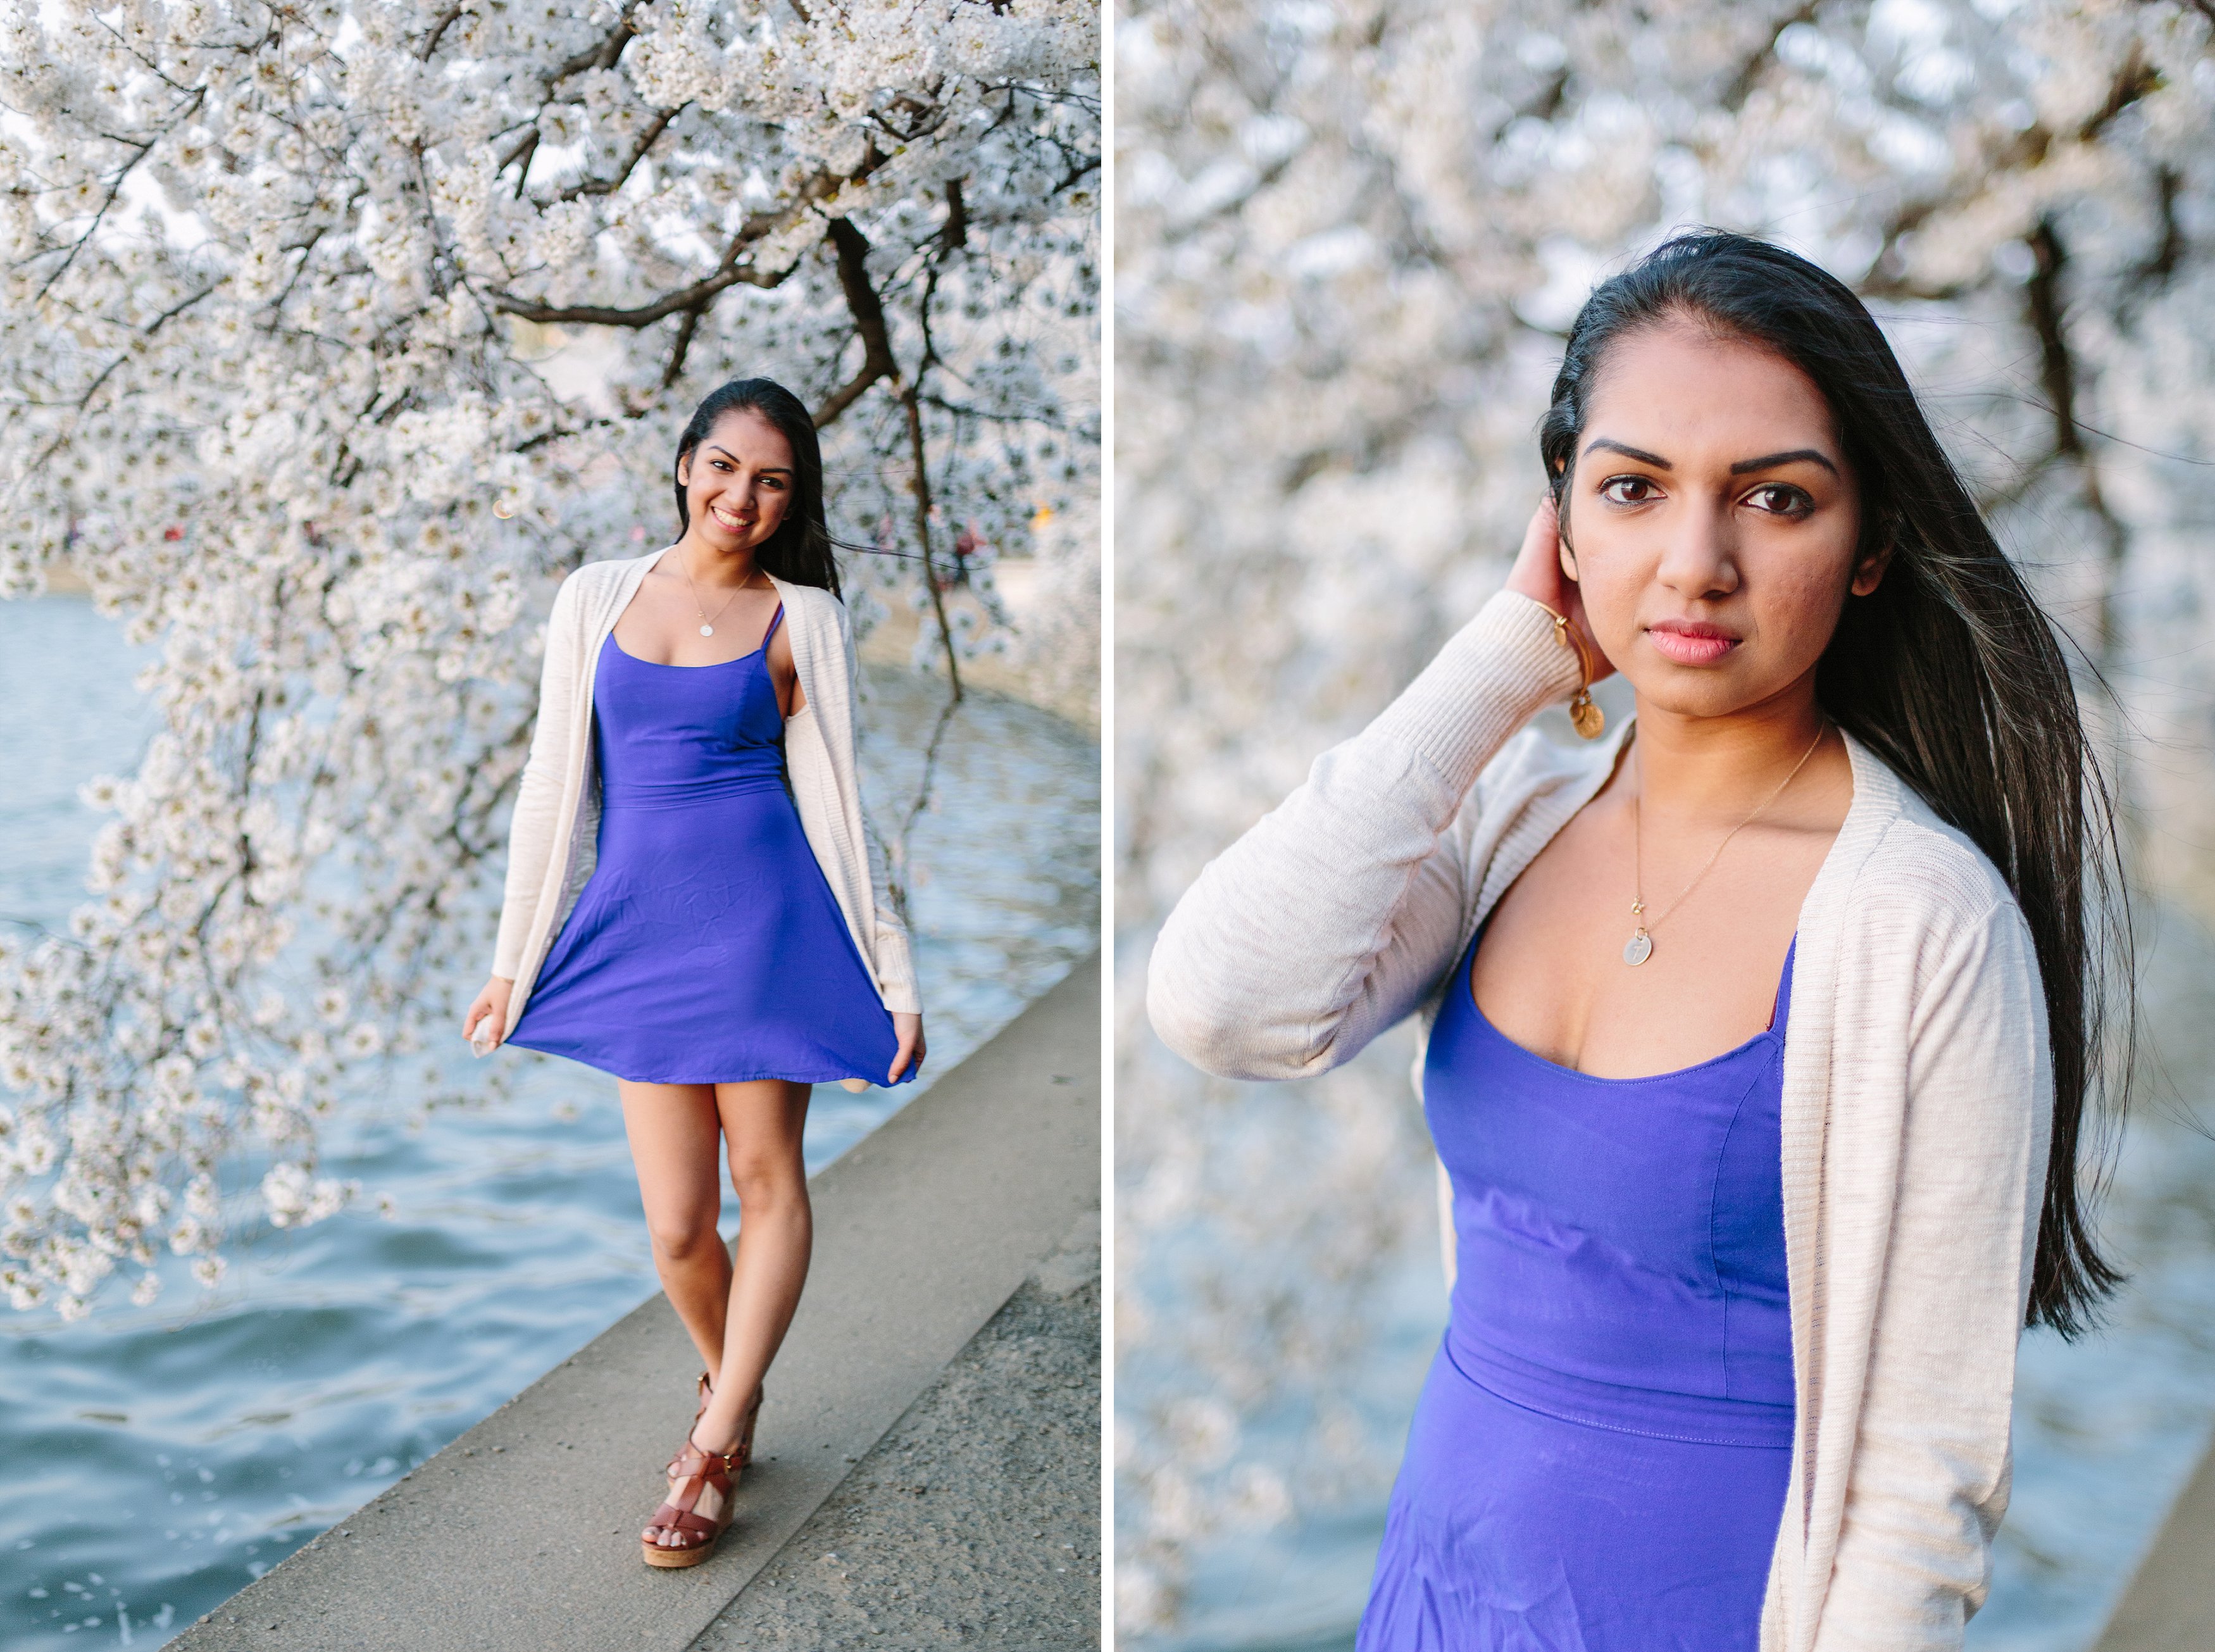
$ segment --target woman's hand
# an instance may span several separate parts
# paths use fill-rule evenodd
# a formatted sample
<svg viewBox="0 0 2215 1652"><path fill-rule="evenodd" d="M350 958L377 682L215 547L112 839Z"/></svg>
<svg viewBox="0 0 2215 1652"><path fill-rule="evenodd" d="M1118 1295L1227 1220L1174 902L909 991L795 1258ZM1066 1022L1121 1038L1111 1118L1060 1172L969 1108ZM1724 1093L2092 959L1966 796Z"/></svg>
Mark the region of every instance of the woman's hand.
<svg viewBox="0 0 2215 1652"><path fill-rule="evenodd" d="M513 983L511 979L491 976L465 1014L463 1032L475 1043L478 1023L488 1016L491 1041L487 1049L496 1047L505 1040L508 1021L507 1010Z"/></svg>
<svg viewBox="0 0 2215 1652"><path fill-rule="evenodd" d="M1520 550L1506 583L1506 588L1538 602L1556 613L1564 614L1582 638L1596 682L1613 673L1614 668L1598 645L1586 615L1579 586L1564 569L1555 504L1550 494L1544 497L1529 521Z"/></svg>
<svg viewBox="0 0 2215 1652"><path fill-rule="evenodd" d="M927 1053L920 1013L893 1012L893 1020L898 1041L897 1053L889 1072L887 1084L898 1083L912 1063L912 1072L918 1073Z"/></svg>

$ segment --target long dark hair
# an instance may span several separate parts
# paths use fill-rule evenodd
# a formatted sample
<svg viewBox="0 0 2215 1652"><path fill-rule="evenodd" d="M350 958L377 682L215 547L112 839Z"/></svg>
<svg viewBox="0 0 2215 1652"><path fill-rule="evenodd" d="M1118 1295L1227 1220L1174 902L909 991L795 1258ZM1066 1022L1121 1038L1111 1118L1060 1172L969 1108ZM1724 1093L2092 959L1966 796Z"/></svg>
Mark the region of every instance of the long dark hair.
<svg viewBox="0 0 2215 1652"><path fill-rule="evenodd" d="M838 568L825 515L820 445L812 415L796 396L772 379L754 378L729 381L712 392L697 407L681 436L672 473L681 537L689 528L687 488L676 475L725 414L745 409L759 413L784 433L792 448L796 472L793 495L777 531L755 550L756 562L767 572L790 583L817 586L841 595Z"/></svg>
<svg viewBox="0 0 2215 1652"><path fill-rule="evenodd" d="M2127 1085L2132 1017L2130 931L2112 800L2088 737L2059 636L1993 537L1930 427L1885 335L1850 288L1805 259L1748 236L1706 230L1674 237L1596 288L1574 321L1538 444L1562 518L1595 375L1608 348L1631 331L1688 320L1771 350L1807 375L1828 402L1862 491L1862 556L1891 544L1893 559L1874 593L1850 599L1817 669L1817 697L1827 715L1881 756L1940 815L1983 850L2012 888L2033 937L2046 1000L2056 1096L2027 1320L2075 1336L2122 1277L2095 1248L2080 1182L2080 1140L2089 1102L2103 1095L2119 1115Z"/></svg>

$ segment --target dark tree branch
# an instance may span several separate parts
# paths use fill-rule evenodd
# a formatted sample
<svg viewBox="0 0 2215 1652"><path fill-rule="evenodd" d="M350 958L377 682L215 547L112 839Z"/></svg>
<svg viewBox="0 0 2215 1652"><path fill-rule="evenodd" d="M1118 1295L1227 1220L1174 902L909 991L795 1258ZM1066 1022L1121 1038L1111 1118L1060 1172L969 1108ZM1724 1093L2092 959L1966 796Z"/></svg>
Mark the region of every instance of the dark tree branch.
<svg viewBox="0 0 2215 1652"><path fill-rule="evenodd" d="M2040 382L2053 426L2047 463L2066 462L2077 470L2083 504L2101 527L2106 567L2098 603L2096 660L2103 670L2114 660L2120 640L2114 597L2129 548L2128 529L2105 500L2095 457L2083 439L2075 411L2081 374L2067 339L2063 280L2068 264L2068 253L2052 217L2042 218L2028 239L2034 261L2034 273L2026 285L2026 317L2040 349Z"/></svg>
<svg viewBox="0 0 2215 1652"><path fill-rule="evenodd" d="M952 700L957 703L963 698L955 646L932 552L930 519L932 501L919 397L914 384L905 384L899 396L904 411L911 464L916 527L924 563L924 585L930 599L948 669Z"/></svg>
<svg viewBox="0 0 2215 1652"><path fill-rule="evenodd" d="M1959 284L1936 292L1918 289L1902 273L1899 243L1955 201L1954 195L1937 195L1904 204L1887 222L1880 251L1862 290L1868 297L1951 298L1967 289ZM2099 109L2080 122L2072 135L2076 141L2088 143L2098 138L2116 119L2163 83L2134 43L2111 80L2108 93ZM2056 135L2041 122L2031 126L1966 179L1971 191L1984 189L2000 173L2033 169L2048 157Z"/></svg>
<svg viewBox="0 0 2215 1652"><path fill-rule="evenodd" d="M792 267L773 271L758 270L740 261L749 248L780 230L848 182L861 181L884 163L886 157L872 147L854 172L845 175L819 173L788 206L776 212L751 215L732 239L714 273L649 304L632 308L582 305L555 306L494 289L485 296L492 309L535 322L641 328L701 305L730 286L740 283L773 288L790 275Z"/></svg>
<svg viewBox="0 0 2215 1652"><path fill-rule="evenodd" d="M966 243L968 218L963 191L964 179L957 177L949 181L947 186L948 214L939 236L942 247L949 251L965 248Z"/></svg>
<svg viewBox="0 0 2215 1652"><path fill-rule="evenodd" d="M2051 218L2042 218L2027 241L2035 260L2034 273L2025 286L2027 318L2040 349L2040 384L2052 421L2052 450L2056 455L2074 458L2084 452L2075 420L2076 372L2064 330L2064 298L2059 287L2068 257Z"/></svg>
<svg viewBox="0 0 2215 1652"><path fill-rule="evenodd" d="M866 262L870 244L849 218L831 219L828 234L834 248L842 291L863 346L863 359L855 376L829 397L816 412L813 421L819 429L828 427L874 384L887 377L898 383L899 369L891 347L887 324L881 301L868 279Z"/></svg>
<svg viewBox="0 0 2215 1652"><path fill-rule="evenodd" d="M134 151L111 178L102 200L91 223L71 245L60 263L42 284L34 300L43 299L73 265L77 257L96 234L108 211L113 207L128 175L154 147L158 138L150 138L144 140L116 139Z"/></svg>
<svg viewBox="0 0 2215 1652"><path fill-rule="evenodd" d="M703 315L709 305L704 300L702 304L684 312L659 388L665 393L673 386L680 377Z"/></svg>
<svg viewBox="0 0 2215 1652"><path fill-rule="evenodd" d="M515 186L515 197L520 199L524 192L531 159L541 141L540 132L534 122L517 140L496 163L495 174L521 162Z"/></svg>
<svg viewBox="0 0 2215 1652"><path fill-rule="evenodd" d="M592 46L586 48L541 76L543 83L551 86L574 76L592 69L606 70L614 68L619 61L629 40L637 33L634 15L627 9L605 38Z"/></svg>
<svg viewBox="0 0 2215 1652"><path fill-rule="evenodd" d="M679 312L694 309L728 287L741 283L765 286L777 286L789 272L763 272L739 266L728 258L715 274L647 305L629 309L586 305L556 306L534 303L497 291L488 295L494 310L541 323L568 323L644 328Z"/></svg>
<svg viewBox="0 0 2215 1652"><path fill-rule="evenodd" d="M854 378L831 396L814 417L819 429L829 424L874 384L888 379L903 413L911 461L915 529L923 563L924 583L939 629L954 703L963 697L956 648L934 558L930 516L933 507L922 413L922 380L933 359L929 344L929 303L935 286L935 265L918 300L917 313L925 341L924 355L913 378L902 376L893 352L882 298L869 279L867 266L869 242L849 218L831 219L828 234L836 252L842 291L864 347L863 363Z"/></svg>
<svg viewBox="0 0 2215 1652"><path fill-rule="evenodd" d="M2181 172L2174 166L2165 163L2157 168L2155 179L2157 218L2162 229L2161 239L2149 256L2133 273L2134 284L2142 289L2157 291L2165 286L2181 266L2188 249L2177 209L2183 181Z"/></svg>
<svg viewBox="0 0 2215 1652"><path fill-rule="evenodd" d="M566 201L586 196L611 194L620 189L671 123L687 105L681 104L672 108L658 111L639 136L625 161L614 178L588 180L561 190L556 199Z"/></svg>
<svg viewBox="0 0 2215 1652"><path fill-rule="evenodd" d="M1783 34L1795 25L1812 22L1819 9L1819 0L1804 0L1801 4L1774 22L1764 42L1746 59L1720 98L1721 107L1733 114L1739 113L1770 65L1775 61L1776 47Z"/></svg>
<svg viewBox="0 0 2215 1652"><path fill-rule="evenodd" d="M2118 116L2163 83L2159 71L2145 60L2138 46L2134 42L2114 80L2111 83L2108 95L2099 110L2078 126L2077 135L2079 141L2089 142L2100 136Z"/></svg>
<svg viewBox="0 0 2215 1652"><path fill-rule="evenodd" d="M433 23L418 55L419 60L426 62L429 60L447 28L463 15L463 6L458 3L451 5Z"/></svg>

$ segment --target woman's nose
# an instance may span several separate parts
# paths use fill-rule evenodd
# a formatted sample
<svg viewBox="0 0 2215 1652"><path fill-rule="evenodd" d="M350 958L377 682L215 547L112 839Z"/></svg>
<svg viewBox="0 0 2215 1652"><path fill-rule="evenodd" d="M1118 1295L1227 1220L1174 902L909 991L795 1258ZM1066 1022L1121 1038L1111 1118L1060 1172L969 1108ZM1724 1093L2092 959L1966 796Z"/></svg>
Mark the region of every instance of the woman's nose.
<svg viewBox="0 0 2215 1652"><path fill-rule="evenodd" d="M1696 502L1678 512L1664 529L1665 543L1657 574L1661 583L1687 599L1727 594L1736 588L1735 543L1727 508Z"/></svg>

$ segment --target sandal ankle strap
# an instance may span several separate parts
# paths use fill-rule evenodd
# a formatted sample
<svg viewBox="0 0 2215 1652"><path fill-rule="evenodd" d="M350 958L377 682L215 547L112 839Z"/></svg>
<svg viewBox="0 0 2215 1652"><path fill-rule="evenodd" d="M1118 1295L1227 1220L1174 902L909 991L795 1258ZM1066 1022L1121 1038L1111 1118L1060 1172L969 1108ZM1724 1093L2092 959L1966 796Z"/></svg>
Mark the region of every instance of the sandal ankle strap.
<svg viewBox="0 0 2215 1652"><path fill-rule="evenodd" d="M681 1476L708 1471L711 1465L720 1465L720 1473L727 1478L744 1465L742 1447L735 1447L728 1452L715 1452L699 1446L688 1437L671 1465L672 1472ZM701 1459L696 1467L685 1466L688 1453Z"/></svg>

